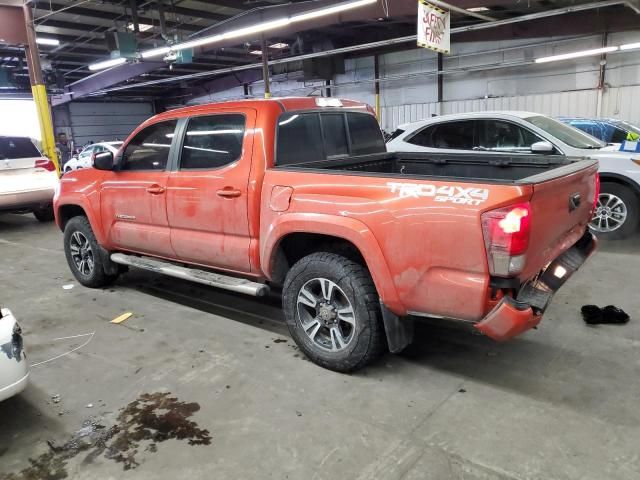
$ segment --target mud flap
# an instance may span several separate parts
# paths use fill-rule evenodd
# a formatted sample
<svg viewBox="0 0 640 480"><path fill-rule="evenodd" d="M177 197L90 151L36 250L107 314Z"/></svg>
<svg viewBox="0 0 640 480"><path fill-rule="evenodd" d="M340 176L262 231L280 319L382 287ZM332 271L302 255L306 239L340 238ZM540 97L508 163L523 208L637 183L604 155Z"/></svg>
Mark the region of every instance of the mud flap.
<svg viewBox="0 0 640 480"><path fill-rule="evenodd" d="M406 317L400 318L392 312L381 302L381 308L383 320L388 345L390 353L399 353L412 343L414 336L414 320L410 317Z"/></svg>
<svg viewBox="0 0 640 480"><path fill-rule="evenodd" d="M102 246L98 245L100 261L101 265L102 263L103 270L106 275L114 276L119 273L119 265L114 262L110 260L110 253L105 249Z"/></svg>

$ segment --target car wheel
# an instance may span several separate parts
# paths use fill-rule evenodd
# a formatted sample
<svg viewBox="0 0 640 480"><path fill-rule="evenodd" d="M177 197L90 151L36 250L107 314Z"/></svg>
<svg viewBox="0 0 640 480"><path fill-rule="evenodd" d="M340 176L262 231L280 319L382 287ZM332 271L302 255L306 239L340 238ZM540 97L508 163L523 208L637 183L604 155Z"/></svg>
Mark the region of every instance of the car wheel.
<svg viewBox="0 0 640 480"><path fill-rule="evenodd" d="M597 237L605 240L622 239L628 237L637 231L639 220L639 201L637 195L628 187L615 183L603 181L595 212L590 224L590 228L596 233Z"/></svg>
<svg viewBox="0 0 640 480"><path fill-rule="evenodd" d="M49 222L54 220L54 215L53 206L50 206L34 210L33 213L36 219L40 222Z"/></svg>
<svg viewBox="0 0 640 480"><path fill-rule="evenodd" d="M64 248L67 261L70 268L74 276L82 285L92 288L98 288L111 284L118 276L105 274L102 255L103 250L98 243L87 218L83 216L77 216L69 220L65 227L64 234Z"/></svg>
<svg viewBox="0 0 640 480"><path fill-rule="evenodd" d="M342 256L331 253L314 253L298 261L288 272L283 287L283 307L289 331L300 349L315 363L323 367L340 372L354 371L370 363L384 351L386 345L378 295L369 272L361 265Z"/></svg>

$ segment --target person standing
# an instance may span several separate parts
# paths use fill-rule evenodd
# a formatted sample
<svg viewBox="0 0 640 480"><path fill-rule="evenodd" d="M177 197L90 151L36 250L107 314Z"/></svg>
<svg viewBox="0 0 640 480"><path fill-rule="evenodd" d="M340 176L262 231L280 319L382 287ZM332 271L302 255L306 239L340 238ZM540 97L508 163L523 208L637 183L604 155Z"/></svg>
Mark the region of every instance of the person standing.
<svg viewBox="0 0 640 480"><path fill-rule="evenodd" d="M65 132L58 132L58 139L56 143L56 148L58 149L60 157L60 167L63 168L66 163L70 160L71 156L71 150L70 143Z"/></svg>

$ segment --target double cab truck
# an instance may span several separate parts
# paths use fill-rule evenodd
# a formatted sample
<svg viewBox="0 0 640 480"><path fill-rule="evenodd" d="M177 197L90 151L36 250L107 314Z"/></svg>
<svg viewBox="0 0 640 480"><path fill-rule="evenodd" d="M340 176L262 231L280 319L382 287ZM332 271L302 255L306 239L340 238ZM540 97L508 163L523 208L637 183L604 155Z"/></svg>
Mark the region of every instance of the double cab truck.
<svg viewBox="0 0 640 480"><path fill-rule="evenodd" d="M502 342L537 326L555 291L581 266L597 244L588 227L598 194L597 162L549 155L491 155L388 152L372 108L356 101L307 97L227 102L188 107L157 114L135 130L116 154L109 152L95 154L94 167L64 175L54 198L55 220L64 233L64 249L70 269L81 284L95 289L110 284L126 267L136 267L258 297L281 290L283 310L290 333L302 351L317 364L338 371L351 371L366 365L384 351L399 352L412 341L414 321L420 317L462 321L477 332Z"/></svg>

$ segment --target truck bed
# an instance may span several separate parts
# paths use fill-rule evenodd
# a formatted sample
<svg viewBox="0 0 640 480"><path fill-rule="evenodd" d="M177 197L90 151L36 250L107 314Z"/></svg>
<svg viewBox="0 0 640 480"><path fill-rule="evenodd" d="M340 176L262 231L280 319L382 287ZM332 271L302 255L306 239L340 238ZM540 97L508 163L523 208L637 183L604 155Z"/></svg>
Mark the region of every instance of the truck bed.
<svg viewBox="0 0 640 480"><path fill-rule="evenodd" d="M448 179L486 183L492 183L521 185L544 181L579 170L594 162L561 156L531 155L482 154L472 153L454 154L397 152L384 153L354 157L344 157L321 161L300 163L278 167L284 169L298 169L322 171L324 173L334 173L394 177Z"/></svg>

